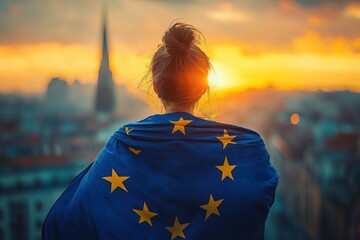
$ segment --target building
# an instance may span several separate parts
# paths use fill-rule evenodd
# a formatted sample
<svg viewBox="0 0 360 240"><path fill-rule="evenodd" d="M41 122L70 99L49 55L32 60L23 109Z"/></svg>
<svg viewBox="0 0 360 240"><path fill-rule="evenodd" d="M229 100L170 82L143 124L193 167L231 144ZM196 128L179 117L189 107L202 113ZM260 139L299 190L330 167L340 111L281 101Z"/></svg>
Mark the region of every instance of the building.
<svg viewBox="0 0 360 240"><path fill-rule="evenodd" d="M64 164L65 159L62 157L48 157L47 162L56 162L61 165L32 168L24 168L11 171L1 170L0 187L0 239L5 240L27 239L32 240L41 240L41 233L43 221L55 200L60 196L64 189L71 181L88 163L86 162L69 163Z"/></svg>
<svg viewBox="0 0 360 240"><path fill-rule="evenodd" d="M112 73L110 69L109 62L109 52L108 48L107 29L107 17L105 12L103 18L102 41L102 54L98 76L97 89L96 87L95 109L97 113L111 114L115 109L115 102L114 83Z"/></svg>
<svg viewBox="0 0 360 240"><path fill-rule="evenodd" d="M51 80L48 84L45 99L45 103L46 111L51 113L55 113L59 111L63 111L67 109L69 104L69 87L67 82L60 78L56 77L51 79Z"/></svg>

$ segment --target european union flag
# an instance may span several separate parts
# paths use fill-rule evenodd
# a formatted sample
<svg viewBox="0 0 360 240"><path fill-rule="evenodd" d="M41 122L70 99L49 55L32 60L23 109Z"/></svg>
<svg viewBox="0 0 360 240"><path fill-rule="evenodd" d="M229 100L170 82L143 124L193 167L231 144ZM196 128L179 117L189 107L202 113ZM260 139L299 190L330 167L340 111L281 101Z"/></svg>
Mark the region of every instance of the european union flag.
<svg viewBox="0 0 360 240"><path fill-rule="evenodd" d="M270 208L273 204L279 175L269 160L269 155L260 136L254 131L233 125L204 120L185 112L178 112L159 115L153 115L141 121L123 126L111 136L96 160L75 178L51 209L43 225L43 239L157 239L263 239L265 222Z"/></svg>

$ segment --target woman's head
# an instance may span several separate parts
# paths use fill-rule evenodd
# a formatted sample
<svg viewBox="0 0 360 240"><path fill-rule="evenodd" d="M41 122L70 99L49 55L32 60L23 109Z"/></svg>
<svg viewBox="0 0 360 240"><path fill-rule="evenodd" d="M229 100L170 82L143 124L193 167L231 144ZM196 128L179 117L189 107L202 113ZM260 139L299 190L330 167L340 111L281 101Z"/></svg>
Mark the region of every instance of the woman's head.
<svg viewBox="0 0 360 240"><path fill-rule="evenodd" d="M175 23L166 31L162 39L162 43L154 55L152 59L150 68L154 89L158 96L165 104L180 105L188 105L195 104L208 89L208 75L211 68L208 56L198 47L199 40L202 35L197 29L190 25L182 23Z"/></svg>

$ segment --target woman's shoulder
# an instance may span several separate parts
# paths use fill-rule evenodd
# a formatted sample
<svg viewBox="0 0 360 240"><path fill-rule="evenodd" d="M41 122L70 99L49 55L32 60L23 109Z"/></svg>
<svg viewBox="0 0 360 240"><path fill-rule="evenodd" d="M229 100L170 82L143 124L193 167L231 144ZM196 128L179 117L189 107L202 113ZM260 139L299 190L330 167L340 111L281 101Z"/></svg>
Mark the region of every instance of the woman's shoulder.
<svg viewBox="0 0 360 240"><path fill-rule="evenodd" d="M119 130L126 132L132 129L137 129L139 130L143 129L148 131L153 130L159 130L164 127L177 125L182 126L188 129L197 130L207 130L208 132L221 133L229 133L236 134L243 137L256 139L258 140L262 140L260 135L254 130L243 126L227 123L211 120L196 116L187 112L172 112L174 113L156 114L152 115L138 121L130 122L122 126Z"/></svg>
<svg viewBox="0 0 360 240"><path fill-rule="evenodd" d="M205 124L206 124L214 126L219 126L220 128L229 129L235 131L249 134L258 136L259 138L260 136L260 134L254 130L246 127L244 126L234 124L223 122L212 120L202 118L198 118Z"/></svg>

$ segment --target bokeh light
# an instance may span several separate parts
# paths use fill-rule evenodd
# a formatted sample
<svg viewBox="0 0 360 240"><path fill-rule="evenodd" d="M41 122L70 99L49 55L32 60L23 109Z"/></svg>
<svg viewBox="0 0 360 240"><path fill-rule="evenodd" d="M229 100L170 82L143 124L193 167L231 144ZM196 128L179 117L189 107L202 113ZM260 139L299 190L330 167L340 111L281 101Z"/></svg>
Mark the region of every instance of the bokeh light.
<svg viewBox="0 0 360 240"><path fill-rule="evenodd" d="M300 118L299 114L295 113L293 113L290 118L290 122L294 125L295 125L299 124L300 120Z"/></svg>

